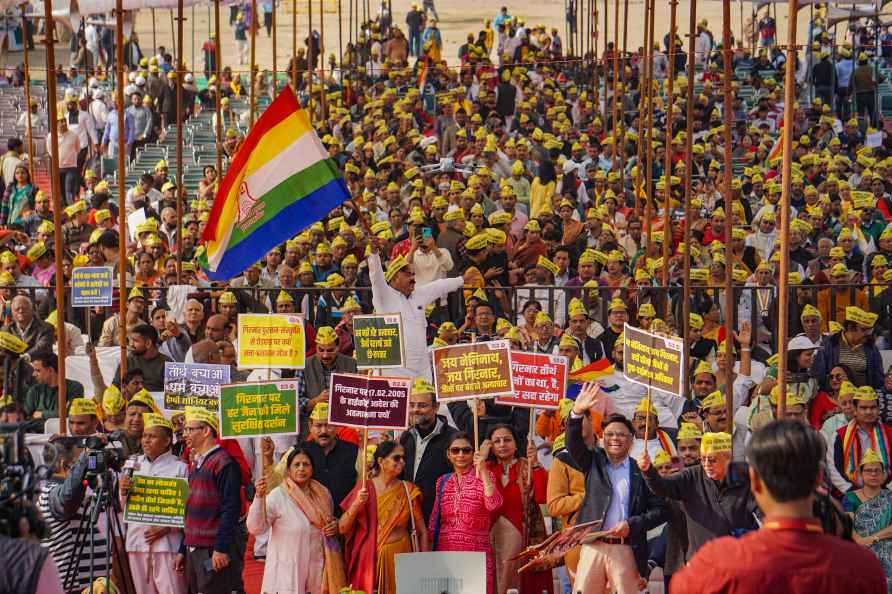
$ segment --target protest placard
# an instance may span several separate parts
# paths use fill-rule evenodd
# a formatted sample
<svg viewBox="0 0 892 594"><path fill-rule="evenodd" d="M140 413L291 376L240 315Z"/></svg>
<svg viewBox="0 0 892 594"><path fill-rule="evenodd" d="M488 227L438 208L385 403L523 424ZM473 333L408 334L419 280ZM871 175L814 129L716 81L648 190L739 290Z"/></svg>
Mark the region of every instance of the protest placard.
<svg viewBox="0 0 892 594"><path fill-rule="evenodd" d="M435 385L438 399L443 401L462 400L473 398L488 398L513 394L513 385L511 371L511 359L510 342L502 340L467 344L463 344L440 347L432 351Z"/></svg>
<svg viewBox="0 0 892 594"><path fill-rule="evenodd" d="M220 389L220 408L218 412L220 419L221 437L246 437L279 434L298 434L297 382L292 380L233 384L222 385Z"/></svg>
<svg viewBox="0 0 892 594"><path fill-rule="evenodd" d="M72 270L71 283L71 307L84 307L103 306L108 307L112 305L113 287L113 275L111 267L77 267Z"/></svg>
<svg viewBox="0 0 892 594"><path fill-rule="evenodd" d="M188 480L184 478L170 477L157 477L138 474L132 476L133 484L124 511L124 521L133 523L149 525L173 527L183 527L186 500L189 492Z"/></svg>
<svg viewBox="0 0 892 594"><path fill-rule="evenodd" d="M686 368L683 342L680 338L660 336L625 323L624 332L623 374L627 380L672 395L683 397L683 373Z"/></svg>
<svg viewBox="0 0 892 594"><path fill-rule="evenodd" d="M213 412L217 412L221 385L230 383L230 367L225 365L186 363L173 362L167 361L165 365L164 374L164 409L170 411L184 410L186 406L197 406L205 408Z"/></svg>
<svg viewBox="0 0 892 594"><path fill-rule="evenodd" d="M237 364L240 369L303 369L305 365L305 333L303 316L295 314L238 314L238 343Z"/></svg>
<svg viewBox="0 0 892 594"><path fill-rule="evenodd" d="M404 378L335 373L331 373L330 386L329 422L333 424L373 429L406 429L408 425L408 402L411 389L411 380Z"/></svg>
<svg viewBox="0 0 892 594"><path fill-rule="evenodd" d="M511 351L511 360L514 394L496 397L496 403L512 406L532 407L546 409L557 410L560 399L565 395L567 382L567 370L568 366L566 357L556 355Z"/></svg>
<svg viewBox="0 0 892 594"><path fill-rule="evenodd" d="M405 358L402 338L403 334L400 314L371 314L369 315L354 315L353 320L353 331L356 363L359 369L378 368L403 368Z"/></svg>

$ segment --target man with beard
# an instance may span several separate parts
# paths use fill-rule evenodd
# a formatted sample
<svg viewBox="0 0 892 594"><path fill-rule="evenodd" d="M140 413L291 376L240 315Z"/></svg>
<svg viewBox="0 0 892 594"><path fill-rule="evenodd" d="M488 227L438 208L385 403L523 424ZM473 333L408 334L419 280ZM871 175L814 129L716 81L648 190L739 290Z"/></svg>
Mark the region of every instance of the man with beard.
<svg viewBox="0 0 892 594"><path fill-rule="evenodd" d="M419 377L414 380L409 400L409 412L410 428L400 436L400 443L405 450L406 458L402 479L415 483L422 492L422 511L426 521L430 518L436 496L436 484L439 477L452 471L446 457L446 446L449 436L457 430L449 425L446 418L437 414L438 406L434 386L424 379Z"/></svg>
<svg viewBox="0 0 892 594"><path fill-rule="evenodd" d="M336 427L328 423L328 402L318 402L310 415L309 432L312 441L306 442L306 447L313 464L313 478L318 481L330 491L334 505L335 515L339 517L343 511L340 506L341 502L353 488L357 478L356 463L358 452L358 445L338 439Z"/></svg>
<svg viewBox="0 0 892 594"><path fill-rule="evenodd" d="M141 324L136 326L129 331L129 353L127 359L127 370L140 369L143 373L145 388L150 391L155 392L163 391L164 373L164 365L169 359L158 351L158 334L155 328L147 324ZM120 385L120 364L115 374L114 383Z"/></svg>
<svg viewBox="0 0 892 594"><path fill-rule="evenodd" d="M691 558L702 545L715 538L756 529L758 525L755 516L757 506L750 491L749 478L744 464L731 461L731 435L724 432L710 432L703 435L701 439L700 457L701 465L688 467L678 474L662 477L654 467L646 450L637 461L648 488L656 495L681 502L686 513L688 541L687 559Z"/></svg>
<svg viewBox="0 0 892 594"><path fill-rule="evenodd" d="M316 354L308 358L303 373L299 397L301 409L302 422L305 422L306 416L313 412L318 404L328 402L330 380L332 372L343 373L357 373L356 359L339 353L339 339L337 333L329 326L323 326L317 329L315 338Z"/></svg>

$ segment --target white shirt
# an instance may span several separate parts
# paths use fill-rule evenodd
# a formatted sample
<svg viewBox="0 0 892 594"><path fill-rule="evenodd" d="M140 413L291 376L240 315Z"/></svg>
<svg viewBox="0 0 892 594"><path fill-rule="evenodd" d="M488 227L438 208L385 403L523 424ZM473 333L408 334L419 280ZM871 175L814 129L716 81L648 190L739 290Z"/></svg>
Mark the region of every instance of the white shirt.
<svg viewBox="0 0 892 594"><path fill-rule="evenodd" d="M612 495L609 507L607 508L601 530L610 530L621 522L626 520L628 516L630 493L630 478L631 474L630 463L630 458L626 457L620 465L614 465L608 461L607 468L608 476L612 485Z"/></svg>
<svg viewBox="0 0 892 594"><path fill-rule="evenodd" d="M187 465L169 451L158 456L154 461L150 461L144 454L138 455L134 475L140 475L156 477L166 477L187 478ZM150 526L128 522L126 526L126 551L131 552L149 552L150 548L145 539L145 533ZM174 553L178 552L182 537L180 529L172 529L168 534L155 541L151 548L151 552L159 552Z"/></svg>
<svg viewBox="0 0 892 594"><path fill-rule="evenodd" d="M62 169L77 167L77 157L80 150L80 140L77 133L69 129L63 134L60 133L58 137L59 151L59 167ZM47 135L46 140L47 153L52 155L52 139L51 135Z"/></svg>
<svg viewBox="0 0 892 594"><path fill-rule="evenodd" d="M407 375L411 377L423 377L429 381L432 379L430 361L428 357L426 336L427 320L425 310L428 304L462 287L464 283L463 277L440 279L423 286L417 286L408 298L385 282L384 272L379 255L372 253L368 259L368 265L372 290L374 312L379 313L399 313L402 317L402 322L406 337L405 340L406 368L393 371L398 375Z"/></svg>

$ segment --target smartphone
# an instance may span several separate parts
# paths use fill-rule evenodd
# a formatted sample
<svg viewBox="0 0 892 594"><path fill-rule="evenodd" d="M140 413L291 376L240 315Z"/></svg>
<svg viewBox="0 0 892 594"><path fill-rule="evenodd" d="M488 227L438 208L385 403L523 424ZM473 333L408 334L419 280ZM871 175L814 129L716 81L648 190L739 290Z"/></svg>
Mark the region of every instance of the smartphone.
<svg viewBox="0 0 892 594"><path fill-rule="evenodd" d="M432 237L432 229L428 227L424 227L422 230L422 237L425 241L426 240Z"/></svg>

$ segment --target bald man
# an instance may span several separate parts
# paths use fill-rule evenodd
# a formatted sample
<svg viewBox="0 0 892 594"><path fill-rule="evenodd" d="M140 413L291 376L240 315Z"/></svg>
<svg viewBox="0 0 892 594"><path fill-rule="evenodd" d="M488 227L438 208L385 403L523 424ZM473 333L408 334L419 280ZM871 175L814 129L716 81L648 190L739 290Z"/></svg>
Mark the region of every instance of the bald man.
<svg viewBox="0 0 892 594"><path fill-rule="evenodd" d="M11 306L13 322L3 328L3 331L8 332L19 338L26 343L28 348L25 352L30 355L40 352L51 352L55 339L53 326L35 317L33 304L27 296L19 295L12 300Z"/></svg>

